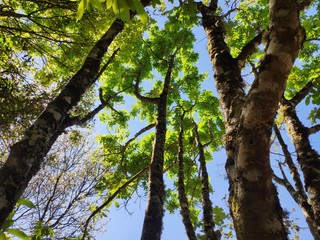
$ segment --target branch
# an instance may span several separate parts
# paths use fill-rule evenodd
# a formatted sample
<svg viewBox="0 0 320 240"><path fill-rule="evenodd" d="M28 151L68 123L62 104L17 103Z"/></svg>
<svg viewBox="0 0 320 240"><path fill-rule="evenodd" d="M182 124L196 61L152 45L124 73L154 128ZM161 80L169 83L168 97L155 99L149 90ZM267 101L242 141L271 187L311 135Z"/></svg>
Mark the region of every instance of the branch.
<svg viewBox="0 0 320 240"><path fill-rule="evenodd" d="M29 16L24 14L17 13L13 11L3 11L3 9L8 8L13 9L9 6L3 6L3 4L0 4L0 16L10 17L19 18L29 18Z"/></svg>
<svg viewBox="0 0 320 240"><path fill-rule="evenodd" d="M301 1L299 4L299 9L298 7L299 11L303 11L304 10L308 7L309 7L312 2L312 0L303 0L305 1Z"/></svg>
<svg viewBox="0 0 320 240"><path fill-rule="evenodd" d="M320 124L318 124L313 126L309 128L308 129L308 133L309 135L314 134L320 131Z"/></svg>
<svg viewBox="0 0 320 240"><path fill-rule="evenodd" d="M316 41L320 41L320 38L307 38L305 41L307 42Z"/></svg>
<svg viewBox="0 0 320 240"><path fill-rule="evenodd" d="M277 176L278 175L273 174L273 178L275 181L276 182L281 185L285 187L289 193L294 199L297 203L297 199L295 190L288 180L289 179L285 178L284 179Z"/></svg>
<svg viewBox="0 0 320 240"><path fill-rule="evenodd" d="M109 65L114 59L115 55L117 54L120 49L121 48L117 48L110 57L106 63L100 70L96 77L96 79L97 81Z"/></svg>
<svg viewBox="0 0 320 240"><path fill-rule="evenodd" d="M143 128L138 132L130 139L126 142L121 151L121 155L122 155L120 163L122 166L123 160L124 162L125 152L129 144L142 134L147 131L151 129L157 125L154 123L153 123Z"/></svg>
<svg viewBox="0 0 320 240"><path fill-rule="evenodd" d="M169 62L168 60L168 67L165 78L162 91L161 96L164 95L168 96L167 95L169 90L169 86L171 79L172 69L173 71L175 57L177 50L171 55Z"/></svg>
<svg viewBox="0 0 320 240"><path fill-rule="evenodd" d="M313 83L312 82L308 82L300 91L296 93L296 94L290 101L291 105L292 103L294 107L295 106L301 102L307 95L310 91L313 86Z"/></svg>
<svg viewBox="0 0 320 240"><path fill-rule="evenodd" d="M80 126L90 120L105 107L107 106L120 115L121 115L118 111L113 108L109 103L109 101L120 93L132 87L133 86L131 86L124 89L112 96L109 96L106 101L103 99L102 90L103 89L99 88L99 97L101 104L93 110L86 115L87 116L80 118L82 117L76 116L78 117L70 117L68 115L64 121L63 127L65 128L69 127L73 125L78 125ZM96 82L98 79L106 69L113 60L115 56L118 52L120 48L116 49L108 60L107 62L101 69L98 73L96 77Z"/></svg>
<svg viewBox="0 0 320 240"><path fill-rule="evenodd" d="M141 80L140 77L141 79L141 69L138 74L138 76L135 83L134 89L134 93L137 98L141 101L145 103L152 104L158 104L159 102L159 96L158 98L154 98L142 96L139 92L139 84Z"/></svg>
<svg viewBox="0 0 320 240"><path fill-rule="evenodd" d="M130 139L126 142L123 148L123 152L124 152L128 145L138 137L145 132L155 127L156 125L157 124L154 123L150 124L147 126L143 128L139 131Z"/></svg>
<svg viewBox="0 0 320 240"><path fill-rule="evenodd" d="M86 221L84 228L83 235L81 239L84 240L87 233L88 226L91 220L94 216L102 211L111 201L115 199L117 195L131 183L141 176L142 175L148 170L149 166L143 168L126 182L117 189L113 194L90 215Z"/></svg>
<svg viewBox="0 0 320 240"><path fill-rule="evenodd" d="M217 10L218 6L218 0L211 0L209 4L210 11L211 10L215 12Z"/></svg>
<svg viewBox="0 0 320 240"><path fill-rule="evenodd" d="M225 13L226 14L221 15L221 17L225 18L229 16L232 12L241 10L243 9L239 8L235 7L236 8L232 8Z"/></svg>
<svg viewBox="0 0 320 240"><path fill-rule="evenodd" d="M278 139L285 157L286 162L290 170L290 172L294 181L296 189L296 191L300 198L305 199L303 200L307 201L308 197L307 197L303 187L303 184L301 180L300 175L297 168L294 163L290 153L287 146L284 141L280 132L280 131L276 125L274 125L274 131Z"/></svg>
<svg viewBox="0 0 320 240"><path fill-rule="evenodd" d="M152 49L149 43L143 39L142 40L147 46L152 54L157 58L162 61L167 62L168 62L166 59L162 58L155 53Z"/></svg>
<svg viewBox="0 0 320 240"><path fill-rule="evenodd" d="M44 39L59 43L77 44L80 44L78 43L73 41L65 40L58 40L54 38L43 35L40 33L30 30L28 30L20 28L6 26L0 25L0 29L8 30L12 31L17 32L20 34L21 34L21 32L32 34L36 36L40 37Z"/></svg>
<svg viewBox="0 0 320 240"><path fill-rule="evenodd" d="M268 33L268 31L264 30L261 32L244 46L241 51L237 58L236 58L238 65L240 69L244 67L245 63L248 59L253 53L257 52L259 46Z"/></svg>
<svg viewBox="0 0 320 240"><path fill-rule="evenodd" d="M57 178L55 182L54 187L52 193L47 202L43 212L39 220L42 221L43 221L46 215L50 205L54 198L61 178L65 172L63 171L62 171Z"/></svg>

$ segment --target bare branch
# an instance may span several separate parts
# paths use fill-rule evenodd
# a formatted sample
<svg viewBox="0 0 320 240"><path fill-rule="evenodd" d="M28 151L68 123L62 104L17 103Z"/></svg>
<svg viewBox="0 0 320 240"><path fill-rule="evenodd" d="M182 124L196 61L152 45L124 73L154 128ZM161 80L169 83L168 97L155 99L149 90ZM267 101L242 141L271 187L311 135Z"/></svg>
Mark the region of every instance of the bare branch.
<svg viewBox="0 0 320 240"><path fill-rule="evenodd" d="M313 126L309 128L308 129L308 133L309 135L314 134L320 131L320 124L318 124Z"/></svg>
<svg viewBox="0 0 320 240"><path fill-rule="evenodd" d="M307 201L307 196L304 190L302 181L301 180L299 172L293 161L293 160L287 146L284 141L280 132L280 131L276 125L274 125L274 131L278 139L283 152L285 156L286 162L289 168L295 184L296 191L300 198L305 199L303 200Z"/></svg>
<svg viewBox="0 0 320 240"><path fill-rule="evenodd" d="M305 1L301 1L299 4L299 11L303 11L304 10L308 7L309 7L312 2L312 0L303 0Z"/></svg>
<svg viewBox="0 0 320 240"><path fill-rule="evenodd" d="M275 181L276 182L281 185L285 187L289 193L294 199L296 201L297 201L296 192L292 185L290 183L287 178L281 178L274 174L273 173L273 178ZM280 162L279 164L281 164Z"/></svg>
<svg viewBox="0 0 320 240"><path fill-rule="evenodd" d="M18 13L15 12L10 9L13 9L9 6L5 6L2 4L0 4L0 16L10 17L19 18L29 18L29 16L24 14ZM11 8L9 9L11 10L5 11L2 10L7 8Z"/></svg>
<svg viewBox="0 0 320 240"><path fill-rule="evenodd" d="M155 127L156 125L157 124L154 123L150 124L147 126L143 128L139 131L131 138L126 142L123 148L123 152L124 152L128 145L138 137L145 132Z"/></svg>
<svg viewBox="0 0 320 240"><path fill-rule="evenodd" d="M307 42L316 41L320 41L320 38L307 38L305 41Z"/></svg>
<svg viewBox="0 0 320 240"><path fill-rule="evenodd" d="M221 17L225 18L229 16L232 12L241 10L241 8L240 8L234 7L236 8L232 8L226 12L226 13L221 16Z"/></svg>
<svg viewBox="0 0 320 240"><path fill-rule="evenodd" d="M243 68L246 62L250 56L258 50L258 47L261 43L263 39L264 38L265 38L268 33L268 31L264 30L256 36L243 47L240 53L236 59L238 64L239 68Z"/></svg>
<svg viewBox="0 0 320 240"><path fill-rule="evenodd" d="M290 101L290 103L294 105L295 106L301 102L308 94L313 86L313 83L312 82L308 82L300 91L296 93L296 94Z"/></svg>

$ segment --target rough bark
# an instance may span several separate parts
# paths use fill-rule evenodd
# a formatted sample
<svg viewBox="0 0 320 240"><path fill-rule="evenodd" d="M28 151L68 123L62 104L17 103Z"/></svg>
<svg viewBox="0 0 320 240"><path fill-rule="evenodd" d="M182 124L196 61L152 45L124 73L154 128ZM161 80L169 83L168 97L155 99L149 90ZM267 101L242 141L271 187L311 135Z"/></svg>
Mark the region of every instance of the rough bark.
<svg viewBox="0 0 320 240"><path fill-rule="evenodd" d="M195 134L195 138L199 153L199 160L201 173L202 193L202 200L203 216L204 232L207 240L219 240L220 238L219 232L215 232L214 230L215 226L213 218L212 207L212 203L210 199L210 190L209 179L206 165L206 161L204 152L204 148L201 142L198 130L197 124L195 122L195 128L194 126Z"/></svg>
<svg viewBox="0 0 320 240"><path fill-rule="evenodd" d="M156 123L156 131L150 167L149 172L149 183L148 202L145 214L144 222L142 232L141 240L160 240L162 231L164 208L163 210L165 195L165 190L163 178L164 150L165 147L166 133L167 99L172 70L174 66L174 56L173 54L168 62L168 69L165 78L162 92L160 95L158 102L157 118Z"/></svg>
<svg viewBox="0 0 320 240"><path fill-rule="evenodd" d="M217 1L212 2L208 8L199 3L199 9L202 15L202 23L208 39L208 49L215 74L215 79L219 95L221 108L225 118L226 132L227 170L230 188L229 202L238 240L262 239L288 239L282 219L282 210L279 203L276 190L272 182L272 171L270 166L269 155L270 137L276 112L285 87L285 83L305 37L305 33L299 22L299 6L296 1L288 0L273 0L269 2L270 22L265 55L249 93L245 96L242 86L242 81L240 73L242 62L237 64L237 59L232 57L224 40L224 33L223 20L214 14L217 7Z"/></svg>
<svg viewBox="0 0 320 240"><path fill-rule="evenodd" d="M190 214L189 205L185 190L184 179L184 153L183 136L184 132L183 125L182 121L183 123L184 114L183 114L180 121L180 129L178 139L178 195L180 207L180 213L182 217L183 223L189 240L196 240L196 234L194 228L194 227L190 218Z"/></svg>
<svg viewBox="0 0 320 240"><path fill-rule="evenodd" d="M297 116L294 103L283 98L281 105L281 111L283 112L288 132L292 139L297 155L297 159L303 173L304 180L305 184L305 188L309 196L308 202L311 206L313 211L315 224L314 223L315 230L320 237L320 157L317 151L313 149L310 143L309 138L309 133L308 128L305 127Z"/></svg>

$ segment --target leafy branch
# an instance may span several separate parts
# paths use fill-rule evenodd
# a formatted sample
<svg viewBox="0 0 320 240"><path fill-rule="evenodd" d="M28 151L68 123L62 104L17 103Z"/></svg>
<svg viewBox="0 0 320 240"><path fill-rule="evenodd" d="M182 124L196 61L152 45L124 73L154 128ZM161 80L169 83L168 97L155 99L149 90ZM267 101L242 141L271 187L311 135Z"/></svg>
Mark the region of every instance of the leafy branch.
<svg viewBox="0 0 320 240"><path fill-rule="evenodd" d="M84 226L83 235L81 239L84 240L87 234L87 232L88 226L93 217L94 217L99 213L115 199L119 193L123 190L130 184L140 177L145 173L146 173L149 167L148 165L147 167L143 168L118 188L106 201L93 211L86 221L85 225Z"/></svg>

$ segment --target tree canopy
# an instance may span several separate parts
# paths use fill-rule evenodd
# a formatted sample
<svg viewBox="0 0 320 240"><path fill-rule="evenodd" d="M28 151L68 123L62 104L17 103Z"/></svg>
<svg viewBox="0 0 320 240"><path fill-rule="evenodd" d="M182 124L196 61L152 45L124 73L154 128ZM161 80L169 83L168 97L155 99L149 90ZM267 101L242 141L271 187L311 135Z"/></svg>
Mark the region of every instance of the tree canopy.
<svg viewBox="0 0 320 240"><path fill-rule="evenodd" d="M161 239L164 214L180 214L188 239L298 239L301 222L292 219L281 194L276 189L285 189L301 212L312 237L320 240L320 163L319 152L320 84L319 77L320 5L319 1L303 0L188 1L128 0L33 1L6 0L0 3L1 62L0 101L1 146L0 171L0 239L9 239L13 236L23 239L94 239L101 226L108 230L106 219L110 206L130 205L134 196L147 196L147 206L141 231L141 240ZM225 152L225 171L221 173L230 186L223 190L216 182L208 163L214 160L214 152ZM227 193L228 203L214 202L212 196L219 191ZM207 49L197 49L198 42L207 43Z"/></svg>

